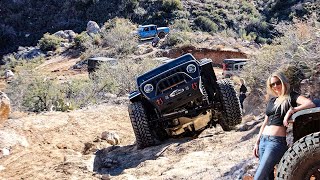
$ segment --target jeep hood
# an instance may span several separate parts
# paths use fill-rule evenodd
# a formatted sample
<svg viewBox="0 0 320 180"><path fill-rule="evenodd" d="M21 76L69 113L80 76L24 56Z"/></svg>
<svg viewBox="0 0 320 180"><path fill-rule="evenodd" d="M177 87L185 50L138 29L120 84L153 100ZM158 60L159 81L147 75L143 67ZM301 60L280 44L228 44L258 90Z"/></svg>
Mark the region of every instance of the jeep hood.
<svg viewBox="0 0 320 180"><path fill-rule="evenodd" d="M167 70L171 69L171 68L183 63L187 62L191 60L195 60L195 58L189 53L178 58L160 66L156 68L151 70L151 71L144 73L146 74L140 75L137 79L137 83L138 87L145 81L153 77L166 71Z"/></svg>

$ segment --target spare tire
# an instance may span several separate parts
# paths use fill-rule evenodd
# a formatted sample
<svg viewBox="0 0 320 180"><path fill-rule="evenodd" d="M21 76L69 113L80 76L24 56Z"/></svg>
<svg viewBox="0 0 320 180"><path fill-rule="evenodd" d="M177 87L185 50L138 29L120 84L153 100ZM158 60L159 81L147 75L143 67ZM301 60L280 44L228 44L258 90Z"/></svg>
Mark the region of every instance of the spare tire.
<svg viewBox="0 0 320 180"><path fill-rule="evenodd" d="M305 136L293 144L293 146L289 148L280 161L279 165L277 169L277 179L284 180L293 180L316 179L320 179L320 132L310 134Z"/></svg>
<svg viewBox="0 0 320 180"><path fill-rule="evenodd" d="M154 145L157 141L156 137L153 134L151 130L145 108L141 102L133 102L133 103L129 105L128 109L131 122L136 139L136 143L139 150L140 149Z"/></svg>
<svg viewBox="0 0 320 180"><path fill-rule="evenodd" d="M219 87L220 100L222 105L222 118L219 119L219 123L223 129L225 131L229 131L233 129L236 125L240 124L242 120L242 116L240 102L233 85L230 80L223 79L218 81L217 82L217 83Z"/></svg>

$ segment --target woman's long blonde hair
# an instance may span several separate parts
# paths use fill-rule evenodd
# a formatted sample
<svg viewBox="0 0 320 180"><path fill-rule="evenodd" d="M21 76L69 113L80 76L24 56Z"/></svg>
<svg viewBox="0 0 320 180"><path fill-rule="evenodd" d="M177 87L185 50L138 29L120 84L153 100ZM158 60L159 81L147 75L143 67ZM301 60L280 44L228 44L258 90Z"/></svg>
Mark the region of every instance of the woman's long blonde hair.
<svg viewBox="0 0 320 180"><path fill-rule="evenodd" d="M279 72L276 72L269 76L269 77L267 81L267 93L276 97L277 95L278 97L275 101L274 106L274 108L277 112L277 110L280 106L281 110L281 114L285 113L285 111L289 108L291 100L290 93L290 85L287 78L286 77L283 73ZM281 94L279 95L272 89L271 84L271 79L272 77L276 77L280 80L282 85Z"/></svg>

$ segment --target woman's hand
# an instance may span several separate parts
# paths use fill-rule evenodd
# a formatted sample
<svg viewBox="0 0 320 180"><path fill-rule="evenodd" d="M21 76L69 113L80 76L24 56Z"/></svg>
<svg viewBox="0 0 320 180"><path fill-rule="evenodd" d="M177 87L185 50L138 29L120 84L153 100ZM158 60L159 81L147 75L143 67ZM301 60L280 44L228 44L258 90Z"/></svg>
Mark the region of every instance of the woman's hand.
<svg viewBox="0 0 320 180"><path fill-rule="evenodd" d="M257 158L259 158L259 142L258 142L256 143L255 143L253 151L254 156Z"/></svg>
<svg viewBox="0 0 320 180"><path fill-rule="evenodd" d="M296 113L295 112L294 108L291 107L287 112L285 116L283 121L283 125L286 127L288 127L289 123L289 120L292 114Z"/></svg>

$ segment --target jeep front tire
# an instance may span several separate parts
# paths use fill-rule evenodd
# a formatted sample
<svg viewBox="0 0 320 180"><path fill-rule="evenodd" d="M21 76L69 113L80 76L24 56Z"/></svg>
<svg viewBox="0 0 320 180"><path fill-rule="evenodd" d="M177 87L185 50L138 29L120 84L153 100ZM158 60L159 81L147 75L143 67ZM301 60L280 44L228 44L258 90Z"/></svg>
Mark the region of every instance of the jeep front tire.
<svg viewBox="0 0 320 180"><path fill-rule="evenodd" d="M282 158L277 169L277 179L284 180L289 180L296 179L300 180L305 179L320 179L320 132L310 134L302 138L293 144L293 146L289 148Z"/></svg>
<svg viewBox="0 0 320 180"><path fill-rule="evenodd" d="M240 105L240 103L233 85L229 80L224 79L222 80L217 81L219 88L220 99L222 106L222 118L219 119L219 123L224 131L229 131L233 129L236 125L241 123L242 119L242 115Z"/></svg>
<svg viewBox="0 0 320 180"><path fill-rule="evenodd" d="M131 122L136 139L136 143L139 150L140 149L154 145L156 141L156 139L151 130L150 127L147 114L141 102L134 102L129 105L128 109Z"/></svg>

